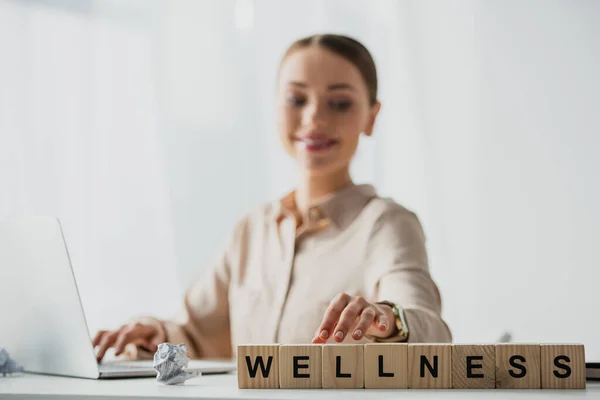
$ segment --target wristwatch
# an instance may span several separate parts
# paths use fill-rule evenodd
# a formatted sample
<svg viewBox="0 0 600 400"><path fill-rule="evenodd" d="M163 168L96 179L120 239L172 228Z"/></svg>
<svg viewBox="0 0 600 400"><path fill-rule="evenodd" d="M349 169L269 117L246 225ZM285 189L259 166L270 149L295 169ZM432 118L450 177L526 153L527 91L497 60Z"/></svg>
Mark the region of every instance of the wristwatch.
<svg viewBox="0 0 600 400"><path fill-rule="evenodd" d="M380 338L369 335L376 342L388 343L395 342L407 342L409 335L409 330L408 325L406 321L403 309L394 303L387 301L380 301L375 304L386 305L392 308L392 311L394 315L394 320L396 328L396 332L389 337L385 338Z"/></svg>

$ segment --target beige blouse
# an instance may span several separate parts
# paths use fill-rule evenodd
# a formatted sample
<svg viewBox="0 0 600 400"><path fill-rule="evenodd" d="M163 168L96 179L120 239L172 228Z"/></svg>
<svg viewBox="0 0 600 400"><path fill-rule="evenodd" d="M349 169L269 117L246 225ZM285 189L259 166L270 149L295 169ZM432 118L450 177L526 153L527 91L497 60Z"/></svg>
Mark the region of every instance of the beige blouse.
<svg viewBox="0 0 600 400"><path fill-rule="evenodd" d="M238 344L310 343L331 300L340 292L362 296L371 301L389 300L403 307L410 332L409 342L450 342L451 334L441 315L441 302L439 290L429 274L423 229L416 215L390 199L379 197L371 185L355 185L347 187L312 206L301 220L308 221L299 227L294 202L294 192L275 202L264 205L250 213L238 223L225 249L209 271L187 291L181 313L174 320L164 321L153 318L141 318L142 322L154 324L160 328L161 338L172 343L186 343L190 358L210 358L233 357ZM357 342L348 334L345 343L367 342L366 337ZM137 348L135 358L150 357Z"/></svg>

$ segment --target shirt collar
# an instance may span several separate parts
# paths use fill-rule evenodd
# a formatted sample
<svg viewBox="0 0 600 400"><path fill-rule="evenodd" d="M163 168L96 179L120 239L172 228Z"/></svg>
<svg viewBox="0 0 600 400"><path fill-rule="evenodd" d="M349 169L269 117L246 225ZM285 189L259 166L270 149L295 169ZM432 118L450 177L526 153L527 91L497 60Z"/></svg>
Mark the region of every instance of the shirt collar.
<svg viewBox="0 0 600 400"><path fill-rule="evenodd" d="M303 218L315 220L326 218L330 219L338 228L343 229L349 225L358 215L369 201L377 195L374 186L367 184L348 186L336 192L326 196L313 203L308 209L307 214ZM275 202L273 209L273 218L278 222L288 216L293 216L296 211L295 196L295 190L288 193L283 197Z"/></svg>

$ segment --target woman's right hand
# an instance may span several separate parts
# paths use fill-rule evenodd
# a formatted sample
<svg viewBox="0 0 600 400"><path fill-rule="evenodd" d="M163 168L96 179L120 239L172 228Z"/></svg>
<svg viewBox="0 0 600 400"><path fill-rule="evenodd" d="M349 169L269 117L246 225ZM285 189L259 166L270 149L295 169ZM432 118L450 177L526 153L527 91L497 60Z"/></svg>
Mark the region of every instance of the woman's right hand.
<svg viewBox="0 0 600 400"><path fill-rule="evenodd" d="M138 322L131 322L133 323L123 325L118 329L114 331L110 331L102 330L97 333L93 340L93 345L95 349L98 345L98 350L96 354L97 361L100 362L109 348L115 347L115 356L122 354L127 344L133 344L140 347L144 347L151 352L157 351L158 344L164 342L160 331L156 326L145 324Z"/></svg>

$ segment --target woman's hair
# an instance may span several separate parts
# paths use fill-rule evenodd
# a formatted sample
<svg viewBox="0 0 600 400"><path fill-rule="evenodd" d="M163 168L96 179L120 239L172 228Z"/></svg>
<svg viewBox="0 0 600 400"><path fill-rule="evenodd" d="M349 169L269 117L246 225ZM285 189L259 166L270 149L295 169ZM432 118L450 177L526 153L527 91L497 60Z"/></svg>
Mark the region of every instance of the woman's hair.
<svg viewBox="0 0 600 400"><path fill-rule="evenodd" d="M366 84L368 91L370 104L373 105L377 102L377 75L374 61L370 53L365 46L356 40L343 35L329 34L314 35L300 39L291 44L283 57L282 62L294 51L308 47L312 45L317 45L338 55L343 57L357 67Z"/></svg>

